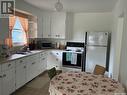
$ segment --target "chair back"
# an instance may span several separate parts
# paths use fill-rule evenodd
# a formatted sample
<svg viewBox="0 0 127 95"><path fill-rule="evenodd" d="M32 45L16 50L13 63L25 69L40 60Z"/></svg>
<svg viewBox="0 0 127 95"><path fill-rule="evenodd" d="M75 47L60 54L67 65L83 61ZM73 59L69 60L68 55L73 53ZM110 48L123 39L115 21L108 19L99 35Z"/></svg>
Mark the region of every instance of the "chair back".
<svg viewBox="0 0 127 95"><path fill-rule="evenodd" d="M93 73L96 75L104 75L106 69L102 66L98 65L96 65Z"/></svg>
<svg viewBox="0 0 127 95"><path fill-rule="evenodd" d="M56 72L56 68L54 67L49 70L48 71L48 75L51 80L57 73Z"/></svg>

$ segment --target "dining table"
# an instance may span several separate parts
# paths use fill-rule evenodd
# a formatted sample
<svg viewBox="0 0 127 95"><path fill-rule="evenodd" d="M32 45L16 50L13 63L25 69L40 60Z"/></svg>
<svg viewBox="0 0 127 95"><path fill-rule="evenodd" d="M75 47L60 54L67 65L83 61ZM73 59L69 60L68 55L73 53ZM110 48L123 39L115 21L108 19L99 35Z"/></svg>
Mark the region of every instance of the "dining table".
<svg viewBox="0 0 127 95"><path fill-rule="evenodd" d="M110 78L103 75L95 75L91 73L87 72L63 72L65 73L60 73L62 74L57 75L52 79L51 79L49 87L49 91L50 95L126 95L125 92L125 90L121 83L119 83L119 82L115 80Z"/></svg>

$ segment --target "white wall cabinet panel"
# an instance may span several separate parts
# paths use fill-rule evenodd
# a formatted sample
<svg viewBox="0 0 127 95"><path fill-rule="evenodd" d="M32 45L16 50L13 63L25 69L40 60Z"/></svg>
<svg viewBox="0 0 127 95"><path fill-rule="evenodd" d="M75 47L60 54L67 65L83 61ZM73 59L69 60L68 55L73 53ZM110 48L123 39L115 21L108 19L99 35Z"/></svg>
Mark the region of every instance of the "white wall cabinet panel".
<svg viewBox="0 0 127 95"><path fill-rule="evenodd" d="M54 12L53 14L52 12L51 21L51 37L53 38L57 38L64 39L65 37L65 24L66 18L66 14L61 12Z"/></svg>
<svg viewBox="0 0 127 95"><path fill-rule="evenodd" d="M49 15L45 15L47 16L43 16L42 21L42 26L43 24L42 31L43 35L42 33L43 37L44 38L51 38L51 27L50 29L51 25L51 16Z"/></svg>
<svg viewBox="0 0 127 95"><path fill-rule="evenodd" d="M42 28L43 32L43 38L50 38L61 39L65 39L65 35L66 27L65 28L66 24L65 26L66 18L66 13L62 12L52 12L52 13L44 15L43 18L43 22L42 20L43 24L43 30Z"/></svg>
<svg viewBox="0 0 127 95"><path fill-rule="evenodd" d="M37 38L38 37L37 32L37 22L29 22L29 38Z"/></svg>

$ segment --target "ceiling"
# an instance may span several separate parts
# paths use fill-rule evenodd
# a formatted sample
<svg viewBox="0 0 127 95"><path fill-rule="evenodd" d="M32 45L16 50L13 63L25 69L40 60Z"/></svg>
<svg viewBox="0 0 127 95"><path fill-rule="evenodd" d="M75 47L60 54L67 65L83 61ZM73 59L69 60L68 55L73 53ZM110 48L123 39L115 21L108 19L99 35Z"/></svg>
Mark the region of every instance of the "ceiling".
<svg viewBox="0 0 127 95"><path fill-rule="evenodd" d="M62 3L64 8L63 11L72 12L111 12L113 9L115 5L118 0L61 0ZM35 6L44 10L48 10L52 11L55 10L54 5L57 1L58 0L23 0L30 4Z"/></svg>

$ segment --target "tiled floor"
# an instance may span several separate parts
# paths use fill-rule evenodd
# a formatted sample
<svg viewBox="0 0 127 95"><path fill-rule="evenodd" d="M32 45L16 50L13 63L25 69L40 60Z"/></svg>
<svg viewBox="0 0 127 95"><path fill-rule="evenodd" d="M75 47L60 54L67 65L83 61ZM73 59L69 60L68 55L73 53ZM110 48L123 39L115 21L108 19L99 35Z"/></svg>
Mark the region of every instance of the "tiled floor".
<svg viewBox="0 0 127 95"><path fill-rule="evenodd" d="M45 74L42 74L30 82L28 83L24 86L18 90L14 93L12 94L15 95L49 95L48 89L49 87L49 81L50 81L48 77L47 73L43 73Z"/></svg>

